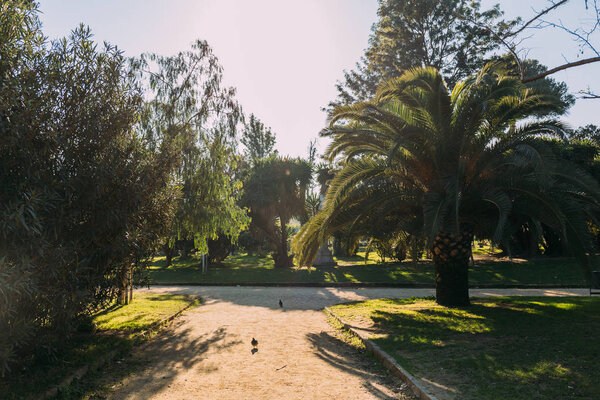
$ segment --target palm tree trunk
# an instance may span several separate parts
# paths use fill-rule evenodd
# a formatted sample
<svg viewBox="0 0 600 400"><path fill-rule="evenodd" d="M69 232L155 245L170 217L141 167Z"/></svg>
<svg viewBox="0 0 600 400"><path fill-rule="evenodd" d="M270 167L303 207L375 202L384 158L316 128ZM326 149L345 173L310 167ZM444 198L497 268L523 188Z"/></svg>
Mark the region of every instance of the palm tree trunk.
<svg viewBox="0 0 600 400"><path fill-rule="evenodd" d="M286 226L284 219L280 217L281 225L281 230L280 235L277 235L274 241L273 245L274 251L273 256L275 267L281 267L285 268L293 266L293 258L288 253L288 238Z"/></svg>
<svg viewBox="0 0 600 400"><path fill-rule="evenodd" d="M452 307L470 305L468 282L468 264L471 253L472 234L465 232L458 234L439 232L434 241L432 249L433 260L435 267L436 291L436 302L441 305Z"/></svg>

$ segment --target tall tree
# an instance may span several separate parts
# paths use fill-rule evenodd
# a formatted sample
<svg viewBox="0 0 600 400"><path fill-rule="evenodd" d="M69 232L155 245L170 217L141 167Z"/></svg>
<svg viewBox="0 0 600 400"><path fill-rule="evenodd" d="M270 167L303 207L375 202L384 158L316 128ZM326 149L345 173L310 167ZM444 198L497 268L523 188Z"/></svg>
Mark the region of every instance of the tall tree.
<svg viewBox="0 0 600 400"><path fill-rule="evenodd" d="M373 97L380 82L387 79L400 76L407 69L420 66L433 66L440 71L448 83L452 85L483 66L488 53L499 46L490 31L483 26L492 26L495 31L504 32L514 25L515 21L501 21L502 13L498 5L482 12L480 1L458 0L379 0L378 20L373 27L368 47L364 56L353 71L344 71L344 82L337 82L338 98L328 107L368 100ZM482 25L467 24L456 15L466 16Z"/></svg>
<svg viewBox="0 0 600 400"><path fill-rule="evenodd" d="M525 83L525 87L532 89L537 93L543 93L557 98L557 108L551 112L558 117L564 115L575 102L575 96L569 93L569 89L566 83L557 81L550 77L545 77L541 79ZM529 59L522 59L520 67L508 53L500 58L511 70L514 75L519 77L521 67L525 74L529 76L540 74L549 69L537 60ZM543 117L547 115L547 110L543 110L541 115L537 115L537 117Z"/></svg>
<svg viewBox="0 0 600 400"><path fill-rule="evenodd" d="M272 157L264 160L258 160L248 172L247 176L244 180L245 191L242 200L242 204L249 208L252 221L250 231L258 237L266 237L273 250L272 256L277 267L286 267L293 266L293 258L288 251L288 224L293 217L305 220L305 201L307 187L311 179L312 172L311 168L304 160Z"/></svg>
<svg viewBox="0 0 600 400"><path fill-rule="evenodd" d="M302 265L310 265L318 248L330 235L364 217L377 216L382 222L389 221L390 230L405 230L416 218L430 241L435 267L437 303L450 306L468 305L468 269L473 233L500 242L506 239L505 229L510 215L526 216L538 225L542 223L559 233L585 266L585 251L591 246L587 220L600 206L600 188L596 180L572 164L557 157L537 136L564 134L563 126L555 122L531 120L531 116L547 114L561 107L556 98L527 89L518 77L509 74L498 64L489 64L479 73L458 84L449 92L441 73L432 67L414 69L381 85L374 100L340 107L334 110L329 128L322 133L334 139L326 155L331 159L342 158L344 165L331 182L323 209L308 223L304 225L294 239L293 249Z"/></svg>
<svg viewBox="0 0 600 400"><path fill-rule="evenodd" d="M152 146L167 147L178 166L173 177L182 189L182 194L167 243L164 247L168 255L177 239L193 241L198 249L206 254L208 239L215 239L222 234L234 240L248 223L247 212L237 205L242 183L235 179L233 172L237 159L235 152L235 138L237 126L241 119L242 111L234 96L235 89L222 86L222 68L207 42L197 41L190 50L166 57L147 53L132 63L147 85L149 100L146 105L146 112L140 126L144 139Z"/></svg>
<svg viewBox="0 0 600 400"><path fill-rule="evenodd" d="M247 158L252 161L263 159L277 154L277 150L274 150L274 147L276 139L270 128L265 126L261 121L252 114L251 114L248 122L244 125L244 129L240 140L246 149Z"/></svg>

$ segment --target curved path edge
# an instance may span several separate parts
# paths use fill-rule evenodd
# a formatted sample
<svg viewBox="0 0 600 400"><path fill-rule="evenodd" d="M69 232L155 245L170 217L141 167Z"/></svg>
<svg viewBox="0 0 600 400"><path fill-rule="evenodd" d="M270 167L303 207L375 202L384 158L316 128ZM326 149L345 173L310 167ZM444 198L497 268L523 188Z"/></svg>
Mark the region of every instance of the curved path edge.
<svg viewBox="0 0 600 400"><path fill-rule="evenodd" d="M435 396L430 393L420 384L416 378L403 368L388 354L372 341L361 334L333 312L327 306L323 310L329 315L336 320L348 331L362 342L368 350L369 350L381 361L385 368L398 378L402 379L419 398L423 400L438 400Z"/></svg>

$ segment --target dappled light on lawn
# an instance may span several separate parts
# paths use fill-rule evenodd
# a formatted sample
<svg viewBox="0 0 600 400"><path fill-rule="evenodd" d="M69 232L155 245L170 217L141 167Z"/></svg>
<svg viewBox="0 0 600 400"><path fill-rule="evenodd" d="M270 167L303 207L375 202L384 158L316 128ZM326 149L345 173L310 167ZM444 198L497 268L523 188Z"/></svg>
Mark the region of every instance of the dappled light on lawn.
<svg viewBox="0 0 600 400"><path fill-rule="evenodd" d="M596 367L596 355L600 353L600 343L593 339L600 328L600 298L523 297L501 297L497 298L474 298L469 308L447 308L435 304L433 300L411 299L394 300L380 299L332 307L334 312L347 321L368 333L384 350L397 359L402 366L425 381L431 381L458 391L461 399L568 398L591 398L600 392L600 376Z"/></svg>

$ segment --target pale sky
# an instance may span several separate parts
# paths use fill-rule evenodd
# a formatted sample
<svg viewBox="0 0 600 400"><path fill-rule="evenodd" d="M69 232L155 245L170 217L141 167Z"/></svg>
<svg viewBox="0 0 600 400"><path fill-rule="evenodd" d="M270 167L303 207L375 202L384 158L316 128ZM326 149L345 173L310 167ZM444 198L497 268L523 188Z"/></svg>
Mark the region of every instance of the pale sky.
<svg viewBox="0 0 600 400"><path fill-rule="evenodd" d="M343 78L343 69L352 69L367 48L371 25L376 21L377 0L124 0L40 0L44 33L51 39L65 36L81 22L91 27L96 42L107 41L118 46L128 57L150 52L167 55L188 49L195 39L207 40L223 66L225 84L237 87L237 97L247 114L253 113L276 132L278 152L294 156L306 156L308 144L325 125L325 115L320 109L336 97L335 82ZM563 56L572 61L576 60L575 46L568 37L558 32L545 31L524 43L530 50L529 55L552 67L563 62ZM566 81L573 93L590 86L600 90L600 63L557 74L553 77ZM579 100L565 120L575 126L593 123L600 125L600 100ZM542 0L504 0L499 2L509 17L517 15L529 16L533 7L541 8ZM572 0L573 5L559 16L566 21L577 21L583 0ZM485 7L498 1L482 0Z"/></svg>

